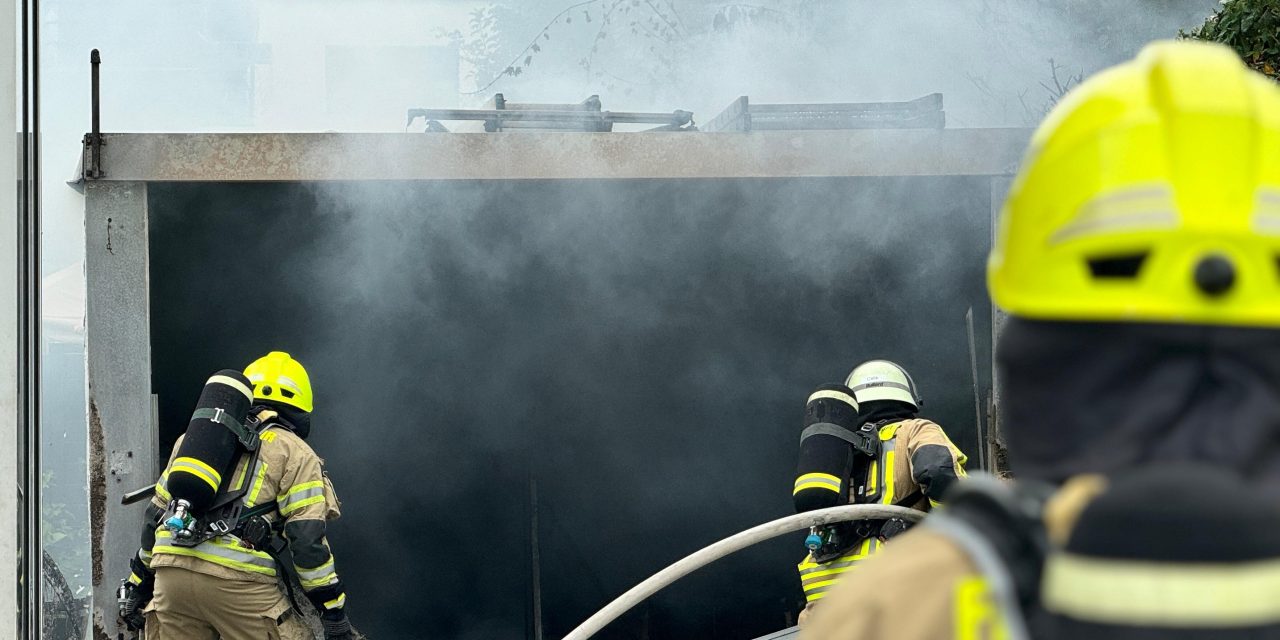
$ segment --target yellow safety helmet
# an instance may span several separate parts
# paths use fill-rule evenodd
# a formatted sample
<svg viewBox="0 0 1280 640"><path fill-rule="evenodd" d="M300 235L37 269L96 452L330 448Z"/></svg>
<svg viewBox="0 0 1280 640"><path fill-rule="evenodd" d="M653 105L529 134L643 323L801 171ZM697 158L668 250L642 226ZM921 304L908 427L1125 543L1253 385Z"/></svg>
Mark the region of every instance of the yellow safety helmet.
<svg viewBox="0 0 1280 640"><path fill-rule="evenodd" d="M250 364L243 372L253 385L253 395L256 400L269 400L295 407L305 412L311 412L313 408L313 394L309 376L304 367L285 352L273 351Z"/></svg>
<svg viewBox="0 0 1280 640"><path fill-rule="evenodd" d="M870 360L855 367L848 376L845 385L853 391L857 403L861 404L881 400L892 400L905 403L918 410L924 402L910 374L902 366L887 360Z"/></svg>
<svg viewBox="0 0 1280 640"><path fill-rule="evenodd" d="M1217 44L1169 41L1150 44L1133 60L1095 75L1065 97L1037 130L1002 212L998 238L988 262L988 285L995 303L1010 313L1027 318L1098 321L1140 321L1219 325L1280 326L1280 88L1263 76L1246 68L1232 50Z"/></svg>

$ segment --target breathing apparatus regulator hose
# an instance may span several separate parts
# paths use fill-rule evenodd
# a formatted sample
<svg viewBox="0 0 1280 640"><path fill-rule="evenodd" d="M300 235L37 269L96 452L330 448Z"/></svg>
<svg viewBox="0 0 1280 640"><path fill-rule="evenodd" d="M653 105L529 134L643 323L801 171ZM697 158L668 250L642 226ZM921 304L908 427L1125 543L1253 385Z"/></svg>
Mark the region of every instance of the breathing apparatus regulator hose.
<svg viewBox="0 0 1280 640"><path fill-rule="evenodd" d="M586 640L656 592L698 569L737 551L785 534L834 523L861 520L898 518L914 524L924 517L924 513L913 509L891 505L858 504L833 507L796 514L768 522L726 538L689 555L640 583L614 600L565 636L563 640Z"/></svg>

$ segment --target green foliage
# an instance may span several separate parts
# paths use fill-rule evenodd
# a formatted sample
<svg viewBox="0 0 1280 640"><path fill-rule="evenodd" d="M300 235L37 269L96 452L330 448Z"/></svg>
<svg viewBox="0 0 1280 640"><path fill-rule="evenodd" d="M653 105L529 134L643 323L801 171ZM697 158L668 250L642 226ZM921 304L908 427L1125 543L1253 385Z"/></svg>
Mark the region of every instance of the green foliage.
<svg viewBox="0 0 1280 640"><path fill-rule="evenodd" d="M1179 32L1180 37L1218 42L1228 45L1237 51L1247 64L1274 79L1280 80L1280 0L1225 0L1214 15L1208 18L1203 25L1190 32Z"/></svg>

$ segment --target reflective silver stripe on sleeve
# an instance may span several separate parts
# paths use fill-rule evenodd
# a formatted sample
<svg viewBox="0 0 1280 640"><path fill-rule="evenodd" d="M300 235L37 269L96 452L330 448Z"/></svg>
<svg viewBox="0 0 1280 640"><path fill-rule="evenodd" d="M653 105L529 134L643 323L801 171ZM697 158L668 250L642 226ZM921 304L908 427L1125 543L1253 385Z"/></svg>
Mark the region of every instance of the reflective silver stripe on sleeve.
<svg viewBox="0 0 1280 640"><path fill-rule="evenodd" d="M280 513L284 515L304 506L322 501L324 490L323 481L313 481L300 486L292 490L277 502Z"/></svg>
<svg viewBox="0 0 1280 640"><path fill-rule="evenodd" d="M297 571L301 585L306 589L310 589L328 585L338 580L332 557L326 563L314 569L304 569L295 564L295 570Z"/></svg>

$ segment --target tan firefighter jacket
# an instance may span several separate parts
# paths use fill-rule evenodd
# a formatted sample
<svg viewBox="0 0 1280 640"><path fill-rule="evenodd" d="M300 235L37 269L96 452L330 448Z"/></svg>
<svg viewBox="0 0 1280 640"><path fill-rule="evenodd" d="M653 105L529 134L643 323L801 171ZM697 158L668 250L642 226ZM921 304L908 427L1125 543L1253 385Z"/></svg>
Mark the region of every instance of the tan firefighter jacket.
<svg viewBox="0 0 1280 640"><path fill-rule="evenodd" d="M897 537L885 551L864 563L827 594L822 607L812 611L801 633L801 640L1007 640L1009 634L1006 624L1008 611L1002 610L984 573L957 539L925 524ZM1102 489L1098 476L1078 476L1067 483L1046 502L1040 515L1051 539L1065 540L1081 511Z"/></svg>
<svg viewBox="0 0 1280 640"><path fill-rule="evenodd" d="M259 414L259 419L268 426L260 432L261 445L257 462L250 469L251 455L243 454L233 472L229 491L236 491L248 484L249 489L241 501L246 508L274 502L276 508L265 516L277 531L283 530L302 586L309 597L321 596L318 606L335 610L346 603L326 537L324 523L340 516L340 504L318 456L300 437L278 423L272 424L275 413L268 410ZM158 567L178 567L216 577L275 584L277 580L276 561L265 551L251 548L234 535L217 536L194 547L181 547L173 544L172 533L161 524L154 527L144 527L142 545L137 554L141 564L151 571ZM147 519L152 524L166 508L171 498L166 488L166 481L182 438L175 445L169 463L158 481ZM139 585L145 578L135 571L129 580Z"/></svg>
<svg viewBox="0 0 1280 640"><path fill-rule="evenodd" d="M927 419L913 418L887 424L878 429L881 445L879 455L868 468L868 494L876 498L870 503L896 505L927 511L937 503L937 496L923 486L930 483L929 478L950 472L956 477L963 477L967 457L952 443L939 425ZM880 549L884 543L875 536L862 541L841 557L824 563L815 563L809 555L797 566L808 605L800 618L804 624L813 605L826 596L828 592L841 578L843 574ZM797 487L805 482L822 480L808 478L808 474L797 479ZM864 502L851 496L850 502ZM856 478L848 484L853 485L859 482Z"/></svg>

